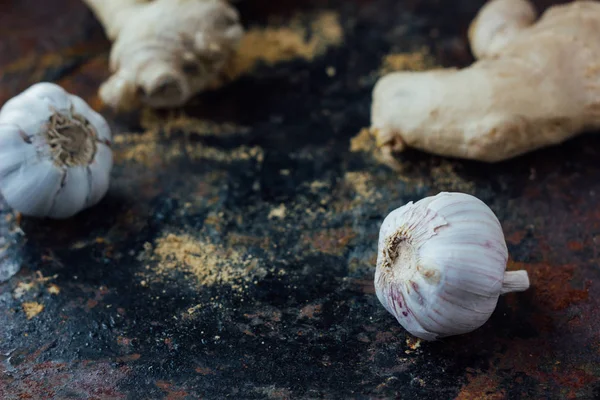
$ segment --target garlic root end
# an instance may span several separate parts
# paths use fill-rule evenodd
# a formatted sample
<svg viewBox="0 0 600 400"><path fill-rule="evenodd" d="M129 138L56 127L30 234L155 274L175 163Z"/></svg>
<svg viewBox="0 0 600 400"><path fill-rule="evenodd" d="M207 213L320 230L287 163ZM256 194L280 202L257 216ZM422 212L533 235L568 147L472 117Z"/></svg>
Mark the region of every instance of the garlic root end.
<svg viewBox="0 0 600 400"><path fill-rule="evenodd" d="M512 292L519 292L527 290L530 286L530 283L527 271L525 270L520 270L518 271L509 271L505 272L504 279L500 293L501 295Z"/></svg>

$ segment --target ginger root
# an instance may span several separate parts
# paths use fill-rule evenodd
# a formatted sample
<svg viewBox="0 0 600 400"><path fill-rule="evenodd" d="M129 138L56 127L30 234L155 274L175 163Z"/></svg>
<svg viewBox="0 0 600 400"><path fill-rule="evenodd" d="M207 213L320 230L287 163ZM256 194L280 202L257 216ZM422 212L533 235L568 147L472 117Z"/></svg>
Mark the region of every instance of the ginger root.
<svg viewBox="0 0 600 400"><path fill-rule="evenodd" d="M223 0L83 0L92 10L103 26L109 39L113 41L110 58L110 68L113 75L100 87L100 97L104 103L115 109L127 109L142 103L154 108L167 108L182 106L194 95L219 83L223 69L235 52L243 33L237 11Z"/></svg>
<svg viewBox="0 0 600 400"><path fill-rule="evenodd" d="M371 128L384 155L393 163L395 153L409 147L439 155L489 162L500 162L543 147L558 144L583 132L600 128L600 3L592 1L580 1L550 7L536 23L536 11L527 0L491 0L481 9L469 30L469 39L473 54L479 59L465 69L440 69L421 72L397 72L384 76L376 83L373 93Z"/></svg>

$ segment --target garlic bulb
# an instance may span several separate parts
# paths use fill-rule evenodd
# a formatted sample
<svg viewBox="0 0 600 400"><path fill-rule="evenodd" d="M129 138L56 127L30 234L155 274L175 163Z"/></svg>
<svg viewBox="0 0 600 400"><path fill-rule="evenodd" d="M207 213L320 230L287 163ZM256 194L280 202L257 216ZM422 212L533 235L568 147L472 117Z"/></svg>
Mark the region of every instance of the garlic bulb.
<svg viewBox="0 0 600 400"><path fill-rule="evenodd" d="M0 192L11 207L25 215L37 217L67 218L99 202L107 192L113 162L111 148L111 131L106 121L79 97L68 93L58 85L43 82L33 85L22 93L6 102L0 111Z"/></svg>
<svg viewBox="0 0 600 400"><path fill-rule="evenodd" d="M480 327L488 320L495 308L500 294L526 290L529 286L527 271L506 272L508 252L501 226L493 211L480 200L468 194L442 192L435 196L425 198L415 203L411 202L391 212L383 221L380 231L375 283L377 297L388 312L392 314L407 331L418 338L429 340L470 332Z"/></svg>

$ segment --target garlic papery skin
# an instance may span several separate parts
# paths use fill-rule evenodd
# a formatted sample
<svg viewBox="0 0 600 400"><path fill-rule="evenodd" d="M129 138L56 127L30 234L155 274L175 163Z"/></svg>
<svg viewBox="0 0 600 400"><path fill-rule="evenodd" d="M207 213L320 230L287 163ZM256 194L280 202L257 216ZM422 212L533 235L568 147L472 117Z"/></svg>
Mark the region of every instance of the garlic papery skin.
<svg viewBox="0 0 600 400"><path fill-rule="evenodd" d="M424 340L436 340L444 337L471 332L484 324L494 311L500 294L526 290L529 286L529 279L526 271L506 272L508 251L500 222L490 208L480 200L468 194L442 192L435 196L427 197L415 203L411 202L389 213L382 223L379 236L377 265L374 279L377 297L387 311L391 313L410 334Z"/></svg>
<svg viewBox="0 0 600 400"><path fill-rule="evenodd" d="M68 93L61 87L52 83L43 82L35 84L20 94L6 102L0 111L0 192L10 206L24 215L60 219L69 218L82 210L98 203L108 190L113 160L111 148L111 132L106 120L79 97Z"/></svg>

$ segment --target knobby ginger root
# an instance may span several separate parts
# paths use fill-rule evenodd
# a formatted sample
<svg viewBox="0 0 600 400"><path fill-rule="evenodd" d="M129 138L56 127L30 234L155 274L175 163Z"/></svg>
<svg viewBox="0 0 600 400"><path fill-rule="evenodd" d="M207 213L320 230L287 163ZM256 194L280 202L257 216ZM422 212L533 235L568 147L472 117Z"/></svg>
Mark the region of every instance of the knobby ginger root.
<svg viewBox="0 0 600 400"><path fill-rule="evenodd" d="M129 108L140 103L156 108L167 108L181 106L193 96L217 83L221 77L222 70L235 52L243 33L237 11L222 0L83 0L92 10L102 24L109 39L113 41L110 60L111 77L100 87L100 96L104 103L116 109Z"/></svg>
<svg viewBox="0 0 600 400"><path fill-rule="evenodd" d="M371 128L384 155L392 162L394 153L409 147L439 155L491 162L498 162L544 147L560 143L580 133L600 128L600 3L589 1L579 1L549 8L536 23L536 11L527 0L492 0L484 6L470 26L469 37L472 50L478 60L469 67L462 69L441 69L422 72L397 72L382 77L374 87L371 121Z"/></svg>

